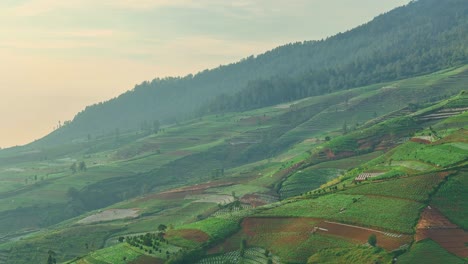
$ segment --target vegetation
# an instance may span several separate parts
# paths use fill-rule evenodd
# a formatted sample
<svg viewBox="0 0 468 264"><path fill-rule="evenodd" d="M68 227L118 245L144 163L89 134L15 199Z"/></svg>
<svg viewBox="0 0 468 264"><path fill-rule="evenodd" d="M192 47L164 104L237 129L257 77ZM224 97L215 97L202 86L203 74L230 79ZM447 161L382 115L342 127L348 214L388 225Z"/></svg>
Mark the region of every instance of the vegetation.
<svg viewBox="0 0 468 264"><path fill-rule="evenodd" d="M363 184L345 191L348 194L358 194L373 195L395 197L423 202L427 201L430 194L434 192L436 188L442 181L444 177L436 173L432 173L426 175L414 176L388 181Z"/></svg>
<svg viewBox="0 0 468 264"><path fill-rule="evenodd" d="M430 73L467 62L467 54L464 45L467 41L467 29L466 6L462 0L439 1L432 0L414 1L414 2L377 17L373 21L349 31L320 41L308 41L288 44L255 57L251 56L239 62L183 77L158 79L143 82L132 90L106 102L93 105L76 115L72 122L37 143L43 144L68 141L75 138L86 139L90 133L94 137L106 134L114 134L118 131L139 130L146 134L151 133L151 125L155 123L176 123L190 115L195 109L202 108L201 112L215 113L252 109L365 85L397 80ZM213 99L207 106L202 107L205 101Z"/></svg>
<svg viewBox="0 0 468 264"><path fill-rule="evenodd" d="M29 145L0 151L0 263L77 263L221 263L277 263L281 262L304 263L387 263L409 249L401 258L402 263L424 262L426 254L443 263L457 263L459 257L450 255L436 243L427 240L410 245L423 209L435 207L454 224L467 230L467 120L468 97L464 91L468 79L468 68L466 59L467 5L461 0L419 0L378 17L374 21L326 40L291 44L237 63L187 77L159 79L139 85L131 91L105 103L89 107L64 126L45 138ZM354 229L360 236L345 236L330 229L331 225ZM362 181L354 180L363 173L383 173Z"/></svg>
<svg viewBox="0 0 468 264"><path fill-rule="evenodd" d="M391 263L391 255L381 250L376 250L373 248L362 246L345 248L335 249L325 249L320 251L313 255L309 258L307 263L347 263L370 263L368 264L377 263Z"/></svg>

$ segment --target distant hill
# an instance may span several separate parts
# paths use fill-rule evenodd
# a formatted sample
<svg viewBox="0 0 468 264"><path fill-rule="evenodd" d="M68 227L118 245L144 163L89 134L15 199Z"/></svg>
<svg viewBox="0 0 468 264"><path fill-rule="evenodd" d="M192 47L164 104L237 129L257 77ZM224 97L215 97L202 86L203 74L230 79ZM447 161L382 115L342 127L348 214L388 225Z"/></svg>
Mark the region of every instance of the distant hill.
<svg viewBox="0 0 468 264"><path fill-rule="evenodd" d="M267 52L256 57L252 56L235 63L183 77L156 79L150 82L146 81L118 97L105 102L90 106L76 115L72 122L35 143L37 144L51 144L67 142L71 140L140 129L150 129L155 121L168 124L190 117L196 113L235 111L244 110L360 86L373 83L391 81L428 73L449 67L463 64L468 61L468 6L464 0L419 0L377 17L372 21L354 29L320 41L309 41L289 44Z"/></svg>

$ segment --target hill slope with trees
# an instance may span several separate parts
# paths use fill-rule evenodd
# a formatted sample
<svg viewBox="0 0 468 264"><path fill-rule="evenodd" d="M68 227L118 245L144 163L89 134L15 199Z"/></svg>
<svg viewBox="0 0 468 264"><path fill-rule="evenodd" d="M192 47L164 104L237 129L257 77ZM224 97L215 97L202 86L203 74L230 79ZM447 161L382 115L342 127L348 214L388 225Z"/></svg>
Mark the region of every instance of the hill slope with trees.
<svg viewBox="0 0 468 264"><path fill-rule="evenodd" d="M105 102L89 106L66 125L40 140L37 144L63 143L73 139L91 137L122 131L148 129L155 121L168 124L193 116L196 109L198 114L231 111L245 110L361 86L373 83L390 81L428 73L467 62L468 52L466 45L468 41L468 6L464 0L437 1L433 0L419 0L381 15L370 22L347 32L319 41L309 41L287 44L255 57L251 56L238 62L184 77L165 78L146 81L118 97Z"/></svg>

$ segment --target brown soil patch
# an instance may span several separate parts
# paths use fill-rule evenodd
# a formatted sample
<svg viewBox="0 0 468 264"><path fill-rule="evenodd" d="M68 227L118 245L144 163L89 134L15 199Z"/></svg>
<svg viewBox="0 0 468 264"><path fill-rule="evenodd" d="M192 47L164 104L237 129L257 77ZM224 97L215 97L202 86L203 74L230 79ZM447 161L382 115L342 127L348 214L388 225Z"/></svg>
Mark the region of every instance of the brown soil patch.
<svg viewBox="0 0 468 264"><path fill-rule="evenodd" d="M421 217L417 225L417 229L443 228L459 228L454 224L443 215L440 211L435 208L431 207L426 207L423 211L421 215ZM428 237L426 237L420 239L417 234L416 237L416 241L419 241L424 239Z"/></svg>
<svg viewBox="0 0 468 264"><path fill-rule="evenodd" d="M128 263L133 264L164 264L165 262L165 261L160 259L144 255Z"/></svg>
<svg viewBox="0 0 468 264"><path fill-rule="evenodd" d="M389 233L377 230L355 226L329 222L323 222L318 225L317 233L324 234L339 236L345 238L355 241L361 244L366 243L368 239L371 234L375 234L377 236L378 246L379 246L389 251L397 249L401 246L405 244L409 244L413 238L408 235Z"/></svg>
<svg viewBox="0 0 468 264"><path fill-rule="evenodd" d="M460 257L464 258L468 257L468 247L464 245L468 242L468 232L466 232L453 223L443 215L440 211L433 207L426 207L422 213L418 224L415 239L416 241L420 241L429 238L436 242L446 250Z"/></svg>
<svg viewBox="0 0 468 264"><path fill-rule="evenodd" d="M410 141L417 143L424 144L428 145L431 144L431 141L427 139L414 137L415 138L411 138Z"/></svg>
<svg viewBox="0 0 468 264"><path fill-rule="evenodd" d="M135 218L139 216L139 209L109 209L89 216L78 221L77 223L82 224L88 224L98 222L115 220L129 218Z"/></svg>
<svg viewBox="0 0 468 264"><path fill-rule="evenodd" d="M241 225L244 232L247 236L254 236L263 233L267 232L271 233L278 232L299 232L304 233L311 232L316 224L319 220L312 218L283 218L279 217L277 218L245 218Z"/></svg>
<svg viewBox="0 0 468 264"><path fill-rule="evenodd" d="M185 239L199 243L201 243L205 242L209 240L210 236L202 231L194 229L183 229L181 230L172 230L167 233L167 237L169 241L171 237L181 237Z"/></svg>
<svg viewBox="0 0 468 264"><path fill-rule="evenodd" d="M259 122L263 123L264 122L270 119L269 117L265 116L254 116L252 117L240 119L240 123L243 124L254 125L258 123Z"/></svg>
<svg viewBox="0 0 468 264"><path fill-rule="evenodd" d="M191 186L180 188L174 189L156 194L145 196L137 201L145 201L155 199L182 199L189 195L203 194L205 190L210 188L230 186L236 183L232 182L223 182L217 181L219 182L210 182Z"/></svg>
<svg viewBox="0 0 468 264"><path fill-rule="evenodd" d="M240 202L245 204L249 204L253 206L254 207L261 206L267 204L268 204L268 202L263 200L259 195L253 194L247 194L240 198Z"/></svg>

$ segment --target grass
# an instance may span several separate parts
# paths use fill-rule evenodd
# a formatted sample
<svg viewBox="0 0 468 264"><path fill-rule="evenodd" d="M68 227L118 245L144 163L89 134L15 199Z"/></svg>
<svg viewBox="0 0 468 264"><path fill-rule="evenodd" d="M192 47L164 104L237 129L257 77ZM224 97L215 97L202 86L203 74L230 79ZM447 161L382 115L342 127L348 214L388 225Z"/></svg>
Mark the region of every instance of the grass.
<svg viewBox="0 0 468 264"><path fill-rule="evenodd" d="M411 248L409 252L403 255L398 259L398 263L407 264L417 264L436 263L465 264L465 261L451 254L441 247L435 242L429 239L427 239L414 244Z"/></svg>

